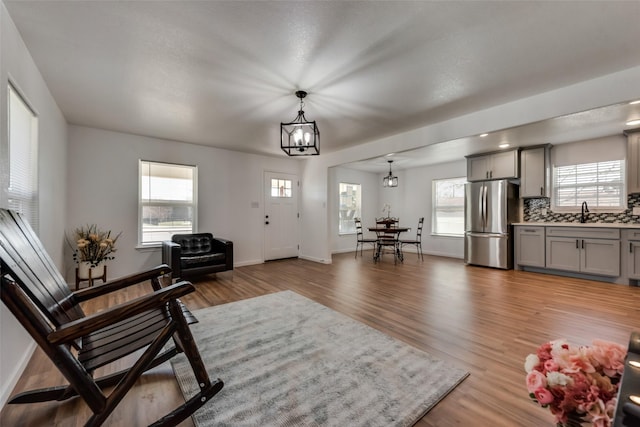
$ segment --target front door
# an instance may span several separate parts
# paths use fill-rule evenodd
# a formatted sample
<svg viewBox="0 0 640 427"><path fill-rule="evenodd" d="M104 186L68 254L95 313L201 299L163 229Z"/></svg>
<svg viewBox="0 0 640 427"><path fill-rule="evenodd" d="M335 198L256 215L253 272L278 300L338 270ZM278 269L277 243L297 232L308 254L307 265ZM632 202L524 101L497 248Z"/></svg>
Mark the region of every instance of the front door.
<svg viewBox="0 0 640 427"><path fill-rule="evenodd" d="M265 240L264 256L265 261L285 258L298 257L299 232L298 197L298 181L297 176L283 173L265 172L265 215L264 220Z"/></svg>

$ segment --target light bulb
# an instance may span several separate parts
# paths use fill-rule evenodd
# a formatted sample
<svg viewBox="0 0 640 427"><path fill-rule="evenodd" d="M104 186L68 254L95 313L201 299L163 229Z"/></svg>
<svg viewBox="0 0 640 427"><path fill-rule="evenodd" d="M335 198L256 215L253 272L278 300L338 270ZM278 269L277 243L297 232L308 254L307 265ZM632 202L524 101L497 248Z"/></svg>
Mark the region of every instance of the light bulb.
<svg viewBox="0 0 640 427"><path fill-rule="evenodd" d="M309 144L311 137L310 133L308 132L307 131L304 135L304 140L305 138L306 145L310 145Z"/></svg>
<svg viewBox="0 0 640 427"><path fill-rule="evenodd" d="M301 142L303 138L303 132L299 127L294 133L293 135L294 139L296 145L299 145Z"/></svg>

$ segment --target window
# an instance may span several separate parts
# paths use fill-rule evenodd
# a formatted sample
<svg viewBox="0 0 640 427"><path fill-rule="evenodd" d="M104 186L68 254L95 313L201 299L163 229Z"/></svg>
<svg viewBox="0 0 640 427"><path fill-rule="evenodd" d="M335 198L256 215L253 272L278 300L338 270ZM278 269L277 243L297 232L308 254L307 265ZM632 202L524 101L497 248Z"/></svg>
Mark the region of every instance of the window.
<svg viewBox="0 0 640 427"><path fill-rule="evenodd" d="M9 84L8 89L9 158L9 171L7 191L8 208L21 213L30 224L34 230L38 231L38 210L37 145L38 123L36 115L16 90Z"/></svg>
<svg viewBox="0 0 640 427"><path fill-rule="evenodd" d="M276 198L289 198L293 197L292 190L292 180L284 179L279 179L271 178L271 197Z"/></svg>
<svg viewBox="0 0 640 427"><path fill-rule="evenodd" d="M553 176L553 209L570 211L580 209L582 202L586 201L590 209L594 208L621 209L625 209L626 199L624 185L624 160L614 160L601 162L559 166L555 166Z"/></svg>
<svg viewBox="0 0 640 427"><path fill-rule="evenodd" d="M464 236L464 199L465 193L464 184L467 182L465 177L447 179L433 180L432 185L432 234L437 235L443 235Z"/></svg>
<svg viewBox="0 0 640 427"><path fill-rule="evenodd" d="M339 183L339 234L353 234L356 232L354 218L361 216L361 185L359 184Z"/></svg>
<svg viewBox="0 0 640 427"><path fill-rule="evenodd" d="M196 231L197 193L197 166L191 166L152 162L141 160L139 166L139 246L154 246L165 240L170 240L173 234L184 233L192 233Z"/></svg>

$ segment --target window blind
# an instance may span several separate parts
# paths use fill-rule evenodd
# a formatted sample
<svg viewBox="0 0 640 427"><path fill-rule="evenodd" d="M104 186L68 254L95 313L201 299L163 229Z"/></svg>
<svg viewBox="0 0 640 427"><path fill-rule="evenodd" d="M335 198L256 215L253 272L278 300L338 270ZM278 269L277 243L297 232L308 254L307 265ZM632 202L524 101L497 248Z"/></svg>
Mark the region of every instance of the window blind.
<svg viewBox="0 0 640 427"><path fill-rule="evenodd" d="M10 85L8 86L9 102L8 114L9 118L9 181L7 190L8 208L20 212L31 225L33 229L37 231L39 222L38 209L37 147L37 117L15 89Z"/></svg>
<svg viewBox="0 0 640 427"><path fill-rule="evenodd" d="M590 208L624 208L626 200L624 188L624 160L607 161L554 167L554 189L553 193L554 207L559 208L579 208L585 200Z"/></svg>

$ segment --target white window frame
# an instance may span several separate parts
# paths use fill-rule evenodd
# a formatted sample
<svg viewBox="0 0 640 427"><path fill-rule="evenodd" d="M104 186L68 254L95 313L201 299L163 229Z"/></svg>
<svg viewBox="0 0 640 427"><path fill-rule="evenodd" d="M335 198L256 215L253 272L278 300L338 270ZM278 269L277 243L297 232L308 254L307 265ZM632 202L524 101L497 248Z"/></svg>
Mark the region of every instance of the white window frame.
<svg viewBox="0 0 640 427"><path fill-rule="evenodd" d="M338 185L338 232L339 235L352 235L356 234L354 218L361 217L362 201L362 185L358 183L340 182ZM354 200L355 206L353 205L344 204L345 199L343 199L342 190L343 186L357 186L358 189L355 201ZM349 212L353 210L352 214ZM344 197L349 197L345 195Z"/></svg>
<svg viewBox="0 0 640 427"><path fill-rule="evenodd" d="M436 179L432 180L432 208L431 235L435 236L456 237L464 237L464 185L467 181L467 177L454 177L450 178ZM438 192L437 190L438 184L444 182L452 182L456 185L462 185L461 192L462 203L459 207L455 205L449 208L460 212L460 218L462 221L460 231L456 232L443 233L437 231L438 227L438 213L439 209L438 204Z"/></svg>
<svg viewBox="0 0 640 427"><path fill-rule="evenodd" d="M139 160L139 169L138 186L139 190L138 203L138 248L160 247L162 240L169 240L171 235L182 233L195 233L197 229L197 217L198 207L197 196L198 170L197 166L171 163L142 160ZM182 169L186 168L192 170L192 188L191 201L179 200L147 200L143 199L143 170L146 165L156 165L164 167L173 167ZM143 211L143 207L152 205L154 206L183 207L191 207L193 216L191 219L191 229L180 229L173 231L165 230L168 236L168 239L143 241L144 236Z"/></svg>
<svg viewBox="0 0 640 427"><path fill-rule="evenodd" d="M39 227L38 152L38 115L15 86L9 83L7 94L8 152L7 160L8 173L5 178L7 181L5 185L7 207L22 214L37 234Z"/></svg>
<svg viewBox="0 0 640 427"><path fill-rule="evenodd" d="M553 189L551 204L551 210L558 212L580 212L582 204L586 200L590 212L606 212L615 213L625 211L627 206L625 159L594 162L561 166L554 166L552 171ZM599 203L601 196L603 192L597 188L605 186L619 188L618 205L608 205ZM573 189L575 203L558 205L559 198L558 194L561 189ZM591 191L591 195L580 196L580 188L596 187L596 191ZM613 167L619 170L619 174L612 178L607 172ZM558 175L561 170L570 175L572 168L575 176L565 175L561 183Z"/></svg>

